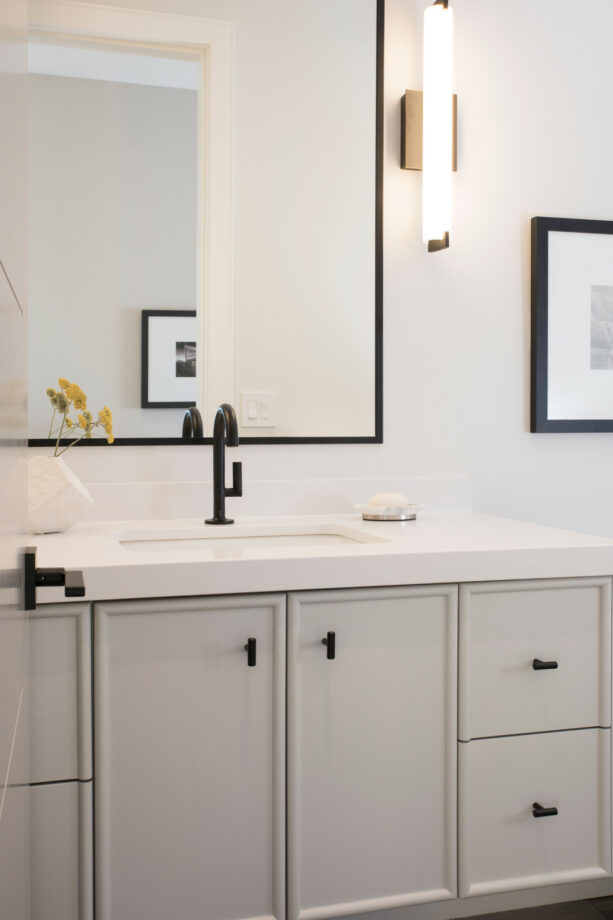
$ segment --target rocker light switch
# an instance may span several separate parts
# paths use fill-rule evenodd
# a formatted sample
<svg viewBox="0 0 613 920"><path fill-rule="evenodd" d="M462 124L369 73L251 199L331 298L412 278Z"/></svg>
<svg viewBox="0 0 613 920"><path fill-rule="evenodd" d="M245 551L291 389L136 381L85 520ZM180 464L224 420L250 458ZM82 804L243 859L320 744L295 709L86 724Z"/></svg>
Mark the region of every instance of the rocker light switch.
<svg viewBox="0 0 613 920"><path fill-rule="evenodd" d="M250 391L241 393L241 400L240 425L244 428L275 428L277 423L277 393L269 391Z"/></svg>

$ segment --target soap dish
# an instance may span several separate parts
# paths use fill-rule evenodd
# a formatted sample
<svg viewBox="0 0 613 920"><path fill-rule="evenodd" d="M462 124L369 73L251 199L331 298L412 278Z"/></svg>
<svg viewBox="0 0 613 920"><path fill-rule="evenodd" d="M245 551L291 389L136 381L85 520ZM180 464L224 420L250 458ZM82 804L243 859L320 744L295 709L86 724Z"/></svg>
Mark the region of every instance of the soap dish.
<svg viewBox="0 0 613 920"><path fill-rule="evenodd" d="M381 505L357 504L352 507L362 514L363 520L376 521L406 521L415 520L417 513L423 506L419 504L393 505Z"/></svg>

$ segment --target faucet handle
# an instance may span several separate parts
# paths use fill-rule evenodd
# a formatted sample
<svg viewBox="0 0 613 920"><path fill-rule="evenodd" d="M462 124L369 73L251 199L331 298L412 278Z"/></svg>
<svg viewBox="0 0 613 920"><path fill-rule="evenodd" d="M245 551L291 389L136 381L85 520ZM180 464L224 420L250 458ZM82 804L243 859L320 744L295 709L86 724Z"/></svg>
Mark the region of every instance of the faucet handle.
<svg viewBox="0 0 613 920"><path fill-rule="evenodd" d="M233 478L233 485L231 489L226 488L225 493L226 497L238 497L242 496L242 462L233 462L232 468Z"/></svg>

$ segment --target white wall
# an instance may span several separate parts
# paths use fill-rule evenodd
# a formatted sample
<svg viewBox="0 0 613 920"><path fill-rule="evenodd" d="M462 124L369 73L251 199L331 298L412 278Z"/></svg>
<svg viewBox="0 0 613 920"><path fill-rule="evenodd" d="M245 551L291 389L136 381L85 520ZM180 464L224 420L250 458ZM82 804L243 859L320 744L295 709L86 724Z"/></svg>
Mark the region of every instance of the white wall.
<svg viewBox="0 0 613 920"><path fill-rule="evenodd" d="M299 0L284 3L277 0L200 0L200 15L231 17L236 24L236 407L242 391L272 390L279 397L276 428L244 430L245 435L282 436L374 436L374 366L375 210L376 6L373 0ZM351 29L342 30L346 16L351 15Z"/></svg>
<svg viewBox="0 0 613 920"><path fill-rule="evenodd" d="M29 140L29 246L30 360L29 365L30 437L47 438L51 412L45 392L61 376L78 383L86 392L94 415L104 404L113 408L115 433L128 431L135 437L178 437L184 410L141 410L141 309L196 309L197 94L195 90L33 74L28 78Z"/></svg>
<svg viewBox="0 0 613 920"><path fill-rule="evenodd" d="M459 102L459 169L454 182L454 223L451 249L428 255L420 239L421 176L399 169L400 97L406 88L419 87L421 13L427 0L387 0L386 51L385 288L385 443L381 445L240 447L227 459L243 459L246 497L256 480L275 482L288 510L321 510L322 496L334 493L323 480L470 476L476 509L613 535L613 435L535 435L529 433L529 350L530 218L535 215L613 219L613 122L613 62L609 48L613 25L613 4L606 0L474 0L457 0L455 15L455 76ZM72 452L73 469L89 482L200 480L211 477L211 448L98 448ZM152 8L197 14L200 0L149 0ZM249 507L246 499L231 502L235 514ZM280 481L297 480L292 488Z"/></svg>

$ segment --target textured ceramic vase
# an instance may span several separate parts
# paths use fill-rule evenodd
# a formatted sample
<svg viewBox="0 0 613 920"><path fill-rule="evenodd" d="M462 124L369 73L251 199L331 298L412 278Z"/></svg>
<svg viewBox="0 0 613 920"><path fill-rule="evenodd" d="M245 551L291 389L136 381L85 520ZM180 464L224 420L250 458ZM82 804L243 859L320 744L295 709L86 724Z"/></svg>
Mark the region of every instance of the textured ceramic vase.
<svg viewBox="0 0 613 920"><path fill-rule="evenodd" d="M64 532L78 522L94 504L93 499L75 474L71 471L62 458L50 457L34 457L28 461L28 510L29 530L34 533L53 533Z"/></svg>

